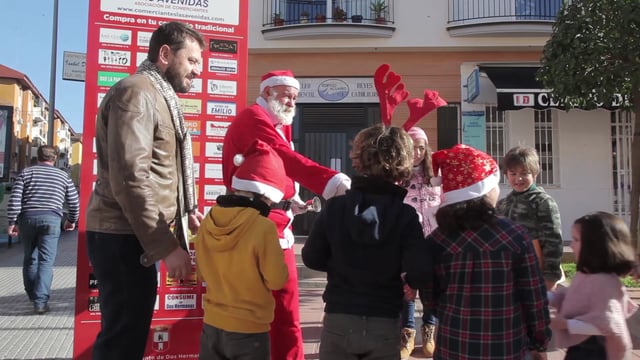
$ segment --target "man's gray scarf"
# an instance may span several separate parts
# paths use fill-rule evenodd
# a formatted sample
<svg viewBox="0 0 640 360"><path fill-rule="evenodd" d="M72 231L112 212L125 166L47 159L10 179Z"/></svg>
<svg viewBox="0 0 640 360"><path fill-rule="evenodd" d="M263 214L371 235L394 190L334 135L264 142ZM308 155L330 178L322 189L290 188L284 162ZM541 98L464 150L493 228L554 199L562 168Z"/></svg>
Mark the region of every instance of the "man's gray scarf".
<svg viewBox="0 0 640 360"><path fill-rule="evenodd" d="M183 113L179 103L179 99L175 91L169 83L164 75L156 65L147 59L137 68L137 74L141 74L149 77L156 88L163 96L170 110L179 147L182 166L183 188L184 193L179 196L180 199L184 199L184 203L179 205L181 216L188 212L196 208L195 191L193 169L193 161L191 137L185 126Z"/></svg>

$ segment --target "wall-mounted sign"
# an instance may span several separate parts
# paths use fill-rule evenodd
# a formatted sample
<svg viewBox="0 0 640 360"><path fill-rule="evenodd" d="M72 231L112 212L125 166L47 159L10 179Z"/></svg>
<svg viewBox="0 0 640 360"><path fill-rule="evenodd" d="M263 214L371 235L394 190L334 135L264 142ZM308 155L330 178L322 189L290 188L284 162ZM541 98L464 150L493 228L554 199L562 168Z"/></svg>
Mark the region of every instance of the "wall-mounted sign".
<svg viewBox="0 0 640 360"><path fill-rule="evenodd" d="M349 78L298 78L300 85L300 89L297 101L299 103L378 103L379 99L373 81L373 77L353 77Z"/></svg>
<svg viewBox="0 0 640 360"><path fill-rule="evenodd" d="M62 79L64 80L85 81L86 65L86 53L71 52L65 51L63 54L63 70Z"/></svg>
<svg viewBox="0 0 640 360"><path fill-rule="evenodd" d="M469 74L466 80L466 84L467 94L465 101L470 102L477 98L480 93L479 69L476 68Z"/></svg>

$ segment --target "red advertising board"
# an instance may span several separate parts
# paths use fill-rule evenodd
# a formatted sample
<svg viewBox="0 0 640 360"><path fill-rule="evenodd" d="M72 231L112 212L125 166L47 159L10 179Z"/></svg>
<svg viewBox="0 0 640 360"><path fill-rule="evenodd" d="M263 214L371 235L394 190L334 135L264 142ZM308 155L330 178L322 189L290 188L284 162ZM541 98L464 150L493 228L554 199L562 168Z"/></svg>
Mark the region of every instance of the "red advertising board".
<svg viewBox="0 0 640 360"><path fill-rule="evenodd" d="M169 21L181 21L187 23L202 34L206 42L206 48L203 52L202 74L193 84L190 93L179 94L186 124L192 135L196 189L201 212L206 213L215 202L216 197L224 192L221 167L222 143L227 127L241 107L246 105L248 0L90 0L89 11L83 134L83 147L80 190L81 214L85 212L96 178L95 121L99 104L110 87L119 80L135 72L138 65L146 58L151 34L159 25ZM194 266L193 281L178 284L166 275L165 267L159 265L158 294L144 359L197 359L203 314L203 294L207 291L204 283L196 278L194 249L192 242L189 246ZM79 226L74 339L74 359L90 359L92 346L100 327L100 314L97 284L87 255L84 219L81 215Z"/></svg>

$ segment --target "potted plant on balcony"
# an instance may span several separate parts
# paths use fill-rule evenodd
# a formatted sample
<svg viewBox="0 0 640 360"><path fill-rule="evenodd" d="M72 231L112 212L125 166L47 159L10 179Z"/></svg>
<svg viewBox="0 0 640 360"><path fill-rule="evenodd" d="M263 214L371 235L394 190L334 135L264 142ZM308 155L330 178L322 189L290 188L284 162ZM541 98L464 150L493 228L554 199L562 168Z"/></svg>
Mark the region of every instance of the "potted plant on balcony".
<svg viewBox="0 0 640 360"><path fill-rule="evenodd" d="M346 21L346 11L340 7L338 6L336 6L333 11L333 20L337 22L342 22Z"/></svg>
<svg viewBox="0 0 640 360"><path fill-rule="evenodd" d="M388 8L388 6L385 1L386 0L373 0L370 5L370 9L377 24L386 24L386 19L385 15Z"/></svg>
<svg viewBox="0 0 640 360"><path fill-rule="evenodd" d="M273 22L274 26L280 26L284 25L284 19L282 18L281 17L280 13L277 13L277 12L273 14Z"/></svg>
<svg viewBox="0 0 640 360"><path fill-rule="evenodd" d="M309 19L309 12L306 10L302 10L300 13L300 23L304 23L302 24L308 23Z"/></svg>
<svg viewBox="0 0 640 360"><path fill-rule="evenodd" d="M315 22L318 23L322 23L326 22L326 15L323 13L317 13L315 16Z"/></svg>

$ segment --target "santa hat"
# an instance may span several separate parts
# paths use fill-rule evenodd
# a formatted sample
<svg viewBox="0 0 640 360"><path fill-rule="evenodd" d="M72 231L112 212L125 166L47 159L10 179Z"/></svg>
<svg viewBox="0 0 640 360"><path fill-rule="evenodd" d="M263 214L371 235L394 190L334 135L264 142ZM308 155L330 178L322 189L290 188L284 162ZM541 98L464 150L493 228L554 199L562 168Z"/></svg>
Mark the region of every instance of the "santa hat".
<svg viewBox="0 0 640 360"><path fill-rule="evenodd" d="M287 181L283 163L281 159L270 146L259 140L255 140L250 147L246 150L244 154L236 154L233 159L234 163L238 167L232 179L232 189L246 191L256 193L264 196L275 202L280 202L284 195L284 188Z"/></svg>
<svg viewBox="0 0 640 360"><path fill-rule="evenodd" d="M499 184L500 176L498 165L494 159L489 155L472 147L462 144L458 144L451 148L438 151L432 154L432 161L434 173L442 175L431 179L433 184L438 186L440 181L444 195L444 199L440 206L444 206L476 198L486 194Z"/></svg>
<svg viewBox="0 0 640 360"><path fill-rule="evenodd" d="M281 86L281 85L295 87L293 88L300 89L299 81L294 77L293 73L289 70L276 70L267 73L262 76L260 86L260 92L262 92L266 87Z"/></svg>
<svg viewBox="0 0 640 360"><path fill-rule="evenodd" d="M422 139L425 140L426 144L429 144L428 138L424 130L418 127L412 127L407 131L410 136L412 140Z"/></svg>

